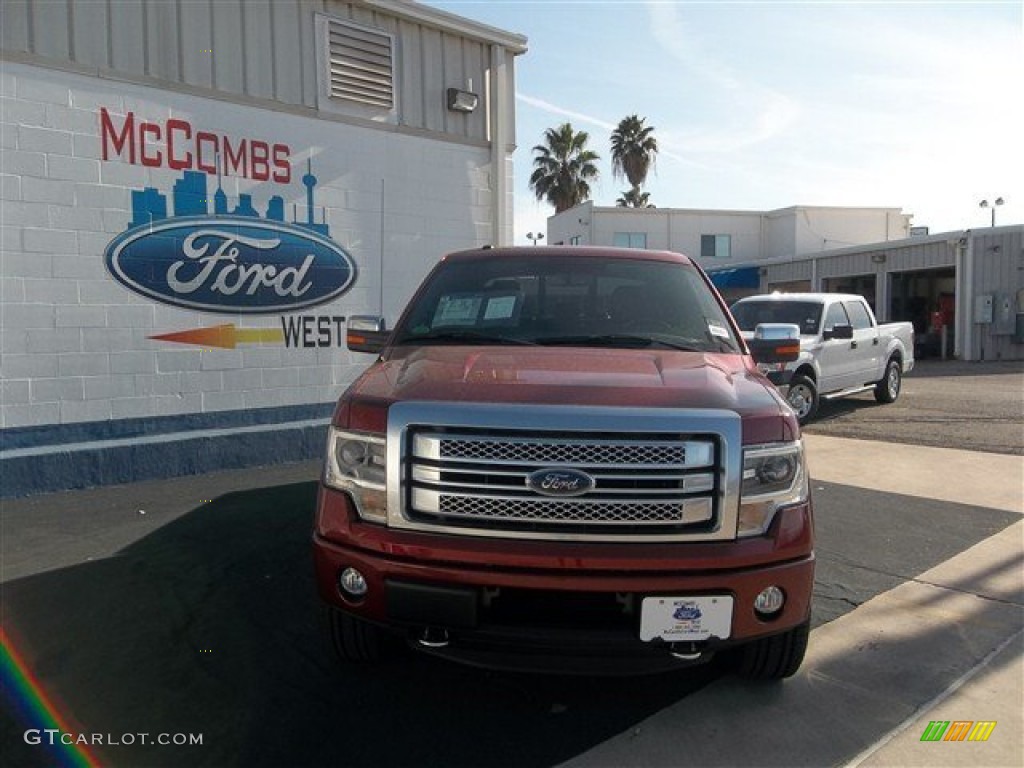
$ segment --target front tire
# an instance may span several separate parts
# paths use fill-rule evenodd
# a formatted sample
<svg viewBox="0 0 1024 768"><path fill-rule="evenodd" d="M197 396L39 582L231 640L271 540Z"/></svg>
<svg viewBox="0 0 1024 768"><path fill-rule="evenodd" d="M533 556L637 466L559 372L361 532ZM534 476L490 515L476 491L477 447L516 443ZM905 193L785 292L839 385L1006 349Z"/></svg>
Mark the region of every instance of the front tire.
<svg viewBox="0 0 1024 768"><path fill-rule="evenodd" d="M892 358L887 362L884 377L875 385L874 396L877 402L882 403L891 403L896 401L899 396L901 390L902 374L902 367L898 358Z"/></svg>
<svg viewBox="0 0 1024 768"><path fill-rule="evenodd" d="M807 647L811 623L808 621L782 634L754 641L743 647L738 670L739 674L744 677L757 680L782 680L795 674L803 661Z"/></svg>
<svg viewBox="0 0 1024 768"><path fill-rule="evenodd" d="M790 381L786 396L787 401L796 413L799 423L803 425L809 422L816 412L819 404L819 395L814 381L803 375L797 375Z"/></svg>

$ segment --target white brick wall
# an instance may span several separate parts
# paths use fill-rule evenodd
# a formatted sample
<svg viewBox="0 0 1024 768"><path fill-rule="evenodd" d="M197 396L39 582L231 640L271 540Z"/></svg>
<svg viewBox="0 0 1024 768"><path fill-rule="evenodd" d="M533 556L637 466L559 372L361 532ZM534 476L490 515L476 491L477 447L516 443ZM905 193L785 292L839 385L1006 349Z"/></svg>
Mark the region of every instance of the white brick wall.
<svg viewBox="0 0 1024 768"><path fill-rule="evenodd" d="M331 402L370 360L339 347L288 348L280 343L241 343L237 348L210 350L148 338L156 335L231 323L240 328L281 328L280 317L202 313L162 304L131 292L108 275L102 258L109 241L129 227L133 191L152 186L167 198L168 213L173 215L173 188L182 171L131 164L124 156L102 160L99 113L101 106L120 119L128 108L138 120L161 124L173 115L216 135L289 144L293 179L288 185L227 177L223 186L233 207L239 192L249 193L262 216L271 195L282 195L290 222L294 205L305 206L305 157L312 155L317 178L316 206L326 208L332 239L349 252L361 270L357 284L340 300L296 314L334 316L378 312L380 253L386 251L385 309L390 323L421 278L444 252L490 241L488 150L263 110L21 64L6 62L0 76L0 242L3 248L0 269L0 427L8 428ZM386 177L385 240L380 241L380 177ZM148 151L162 148L150 141Z"/></svg>

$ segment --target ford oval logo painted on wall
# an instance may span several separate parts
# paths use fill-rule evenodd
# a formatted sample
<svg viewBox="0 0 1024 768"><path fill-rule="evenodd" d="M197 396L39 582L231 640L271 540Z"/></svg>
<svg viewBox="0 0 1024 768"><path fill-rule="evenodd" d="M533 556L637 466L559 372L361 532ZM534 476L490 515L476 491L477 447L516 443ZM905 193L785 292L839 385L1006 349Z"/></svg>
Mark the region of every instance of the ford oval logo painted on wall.
<svg viewBox="0 0 1024 768"><path fill-rule="evenodd" d="M538 493L546 496L565 497L579 496L586 493L595 487L595 478L585 473L574 469L552 468L536 470L529 474L526 479L527 486Z"/></svg>
<svg viewBox="0 0 1024 768"><path fill-rule="evenodd" d="M351 256L334 242L311 229L277 221L265 221L245 216L181 216L128 230L110 242L104 254L106 267L113 277L131 291L163 303L187 309L225 314L260 314L296 311L329 302L346 293L356 278L356 266Z"/></svg>

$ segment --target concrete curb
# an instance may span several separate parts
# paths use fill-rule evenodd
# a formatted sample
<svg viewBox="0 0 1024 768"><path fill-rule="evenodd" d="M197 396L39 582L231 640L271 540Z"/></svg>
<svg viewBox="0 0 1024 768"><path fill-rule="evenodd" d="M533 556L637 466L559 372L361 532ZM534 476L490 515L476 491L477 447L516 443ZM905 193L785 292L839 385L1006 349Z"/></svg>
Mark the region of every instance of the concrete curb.
<svg viewBox="0 0 1024 768"><path fill-rule="evenodd" d="M806 766L840 765L856 759L870 765L935 764L946 758L943 749L972 764L1020 766L1024 761L1024 734L1021 727L1020 633L1024 617L1023 520L912 580L873 599L853 612L813 631L806 664L795 677L779 685L757 685L727 677L563 765L573 768L597 766ZM923 743L918 739L930 719L991 720L1010 718L986 743ZM978 710L979 686L991 706ZM972 682L952 689L961 678Z"/></svg>

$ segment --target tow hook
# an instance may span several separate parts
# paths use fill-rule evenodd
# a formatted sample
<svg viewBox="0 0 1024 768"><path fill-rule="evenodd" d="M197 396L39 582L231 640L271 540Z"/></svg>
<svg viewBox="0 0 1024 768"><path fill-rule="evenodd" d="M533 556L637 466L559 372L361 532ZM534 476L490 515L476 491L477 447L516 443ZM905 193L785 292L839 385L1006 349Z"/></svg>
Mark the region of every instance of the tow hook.
<svg viewBox="0 0 1024 768"><path fill-rule="evenodd" d="M696 643L691 642L689 643L673 643L670 652L673 657L681 660L692 661L700 659L703 655L703 651L698 647Z"/></svg>
<svg viewBox="0 0 1024 768"><path fill-rule="evenodd" d="M417 639L418 644L424 647L431 648L441 648L446 647L449 643L449 635L446 629L434 627L425 627Z"/></svg>

